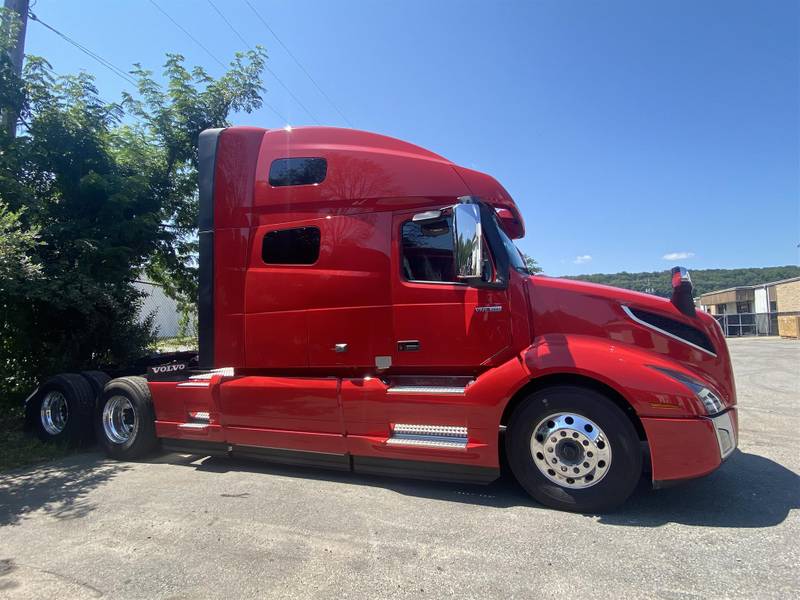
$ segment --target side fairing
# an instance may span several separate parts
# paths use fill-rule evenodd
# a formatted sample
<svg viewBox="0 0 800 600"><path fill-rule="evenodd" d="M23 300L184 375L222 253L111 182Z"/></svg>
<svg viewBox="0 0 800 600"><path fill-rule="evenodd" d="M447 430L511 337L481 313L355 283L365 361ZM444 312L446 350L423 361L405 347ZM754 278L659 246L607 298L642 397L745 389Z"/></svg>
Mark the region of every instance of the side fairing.
<svg viewBox="0 0 800 600"><path fill-rule="evenodd" d="M256 164L262 139L266 130L247 127L203 131L200 136L198 152L199 164L199 330L200 364L204 369L222 366L244 366L244 360L241 341L244 335L242 314L244 297L244 269L247 257L249 213L252 206Z"/></svg>

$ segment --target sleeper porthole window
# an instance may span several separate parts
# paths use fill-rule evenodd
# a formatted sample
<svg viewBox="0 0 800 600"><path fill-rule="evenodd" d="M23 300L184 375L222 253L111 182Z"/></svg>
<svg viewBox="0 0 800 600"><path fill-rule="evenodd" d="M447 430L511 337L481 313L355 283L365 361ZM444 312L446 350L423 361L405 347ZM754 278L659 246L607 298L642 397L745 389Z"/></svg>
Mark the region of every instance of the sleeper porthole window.
<svg viewBox="0 0 800 600"><path fill-rule="evenodd" d="M320 184L327 177L327 162L325 158L311 157L299 157L297 158L283 158L274 160L271 164L269 174L269 184L276 187Z"/></svg>
<svg viewBox="0 0 800 600"><path fill-rule="evenodd" d="M279 264L310 265L315 263L319 257L320 247L320 229L316 227L301 227L267 232L263 238L262 247L262 258L265 264Z"/></svg>

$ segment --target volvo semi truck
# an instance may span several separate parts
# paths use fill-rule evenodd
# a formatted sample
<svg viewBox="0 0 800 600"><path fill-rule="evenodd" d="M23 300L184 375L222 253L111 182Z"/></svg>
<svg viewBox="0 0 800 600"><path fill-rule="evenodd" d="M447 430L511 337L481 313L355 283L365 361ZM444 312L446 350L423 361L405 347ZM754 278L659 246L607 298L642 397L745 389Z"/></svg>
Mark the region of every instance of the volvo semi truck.
<svg viewBox="0 0 800 600"><path fill-rule="evenodd" d="M523 488L542 504L569 511L602 512L623 503L646 472L656 486L711 473L737 446L736 392L726 341L713 318L694 308L690 277L684 268L674 268L672 299L577 281L530 274L513 240L524 237L525 225L519 209L503 186L488 175L465 168L421 147L375 133L324 127L273 129L235 127L203 131L199 139L199 355L196 361L174 360L148 368L147 375L111 379L94 400L83 399L97 438L110 457L135 460L160 448L187 453L244 457L368 473L487 483L498 477L504 460ZM69 401L46 403L46 385L30 399L41 428L69 411Z"/></svg>

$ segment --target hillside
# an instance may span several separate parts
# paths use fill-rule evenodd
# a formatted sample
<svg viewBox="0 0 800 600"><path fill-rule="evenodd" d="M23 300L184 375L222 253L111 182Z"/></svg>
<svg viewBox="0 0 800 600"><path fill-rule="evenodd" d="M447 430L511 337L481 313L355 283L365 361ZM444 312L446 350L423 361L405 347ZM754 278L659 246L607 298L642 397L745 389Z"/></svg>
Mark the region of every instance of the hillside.
<svg viewBox="0 0 800 600"><path fill-rule="evenodd" d="M706 269L690 270L696 296L716 290L745 285L755 285L800 276L800 267L789 265L784 266L757 268L719 269ZM645 272L633 273L623 272L611 274L598 274L571 276L567 278L599 283L639 291L648 291L667 298L671 293L670 270L656 272Z"/></svg>

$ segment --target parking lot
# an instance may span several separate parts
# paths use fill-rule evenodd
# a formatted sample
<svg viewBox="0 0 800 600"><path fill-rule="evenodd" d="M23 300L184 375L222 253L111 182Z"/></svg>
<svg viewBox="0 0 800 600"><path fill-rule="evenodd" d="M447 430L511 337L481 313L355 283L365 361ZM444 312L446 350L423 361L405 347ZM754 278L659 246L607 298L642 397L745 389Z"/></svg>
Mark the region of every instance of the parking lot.
<svg viewBox="0 0 800 600"><path fill-rule="evenodd" d="M603 517L568 514L542 508L527 497L514 482L506 478L486 487L372 477L169 454L146 463L111 463L94 453L80 454L55 463L0 476L0 597L134 598L335 597L360 598L413 597L561 597L592 598L797 597L800 592L800 529L797 510L800 504L800 342L771 338L730 340L740 403L740 450L710 477L656 492L643 485L620 511Z"/></svg>

